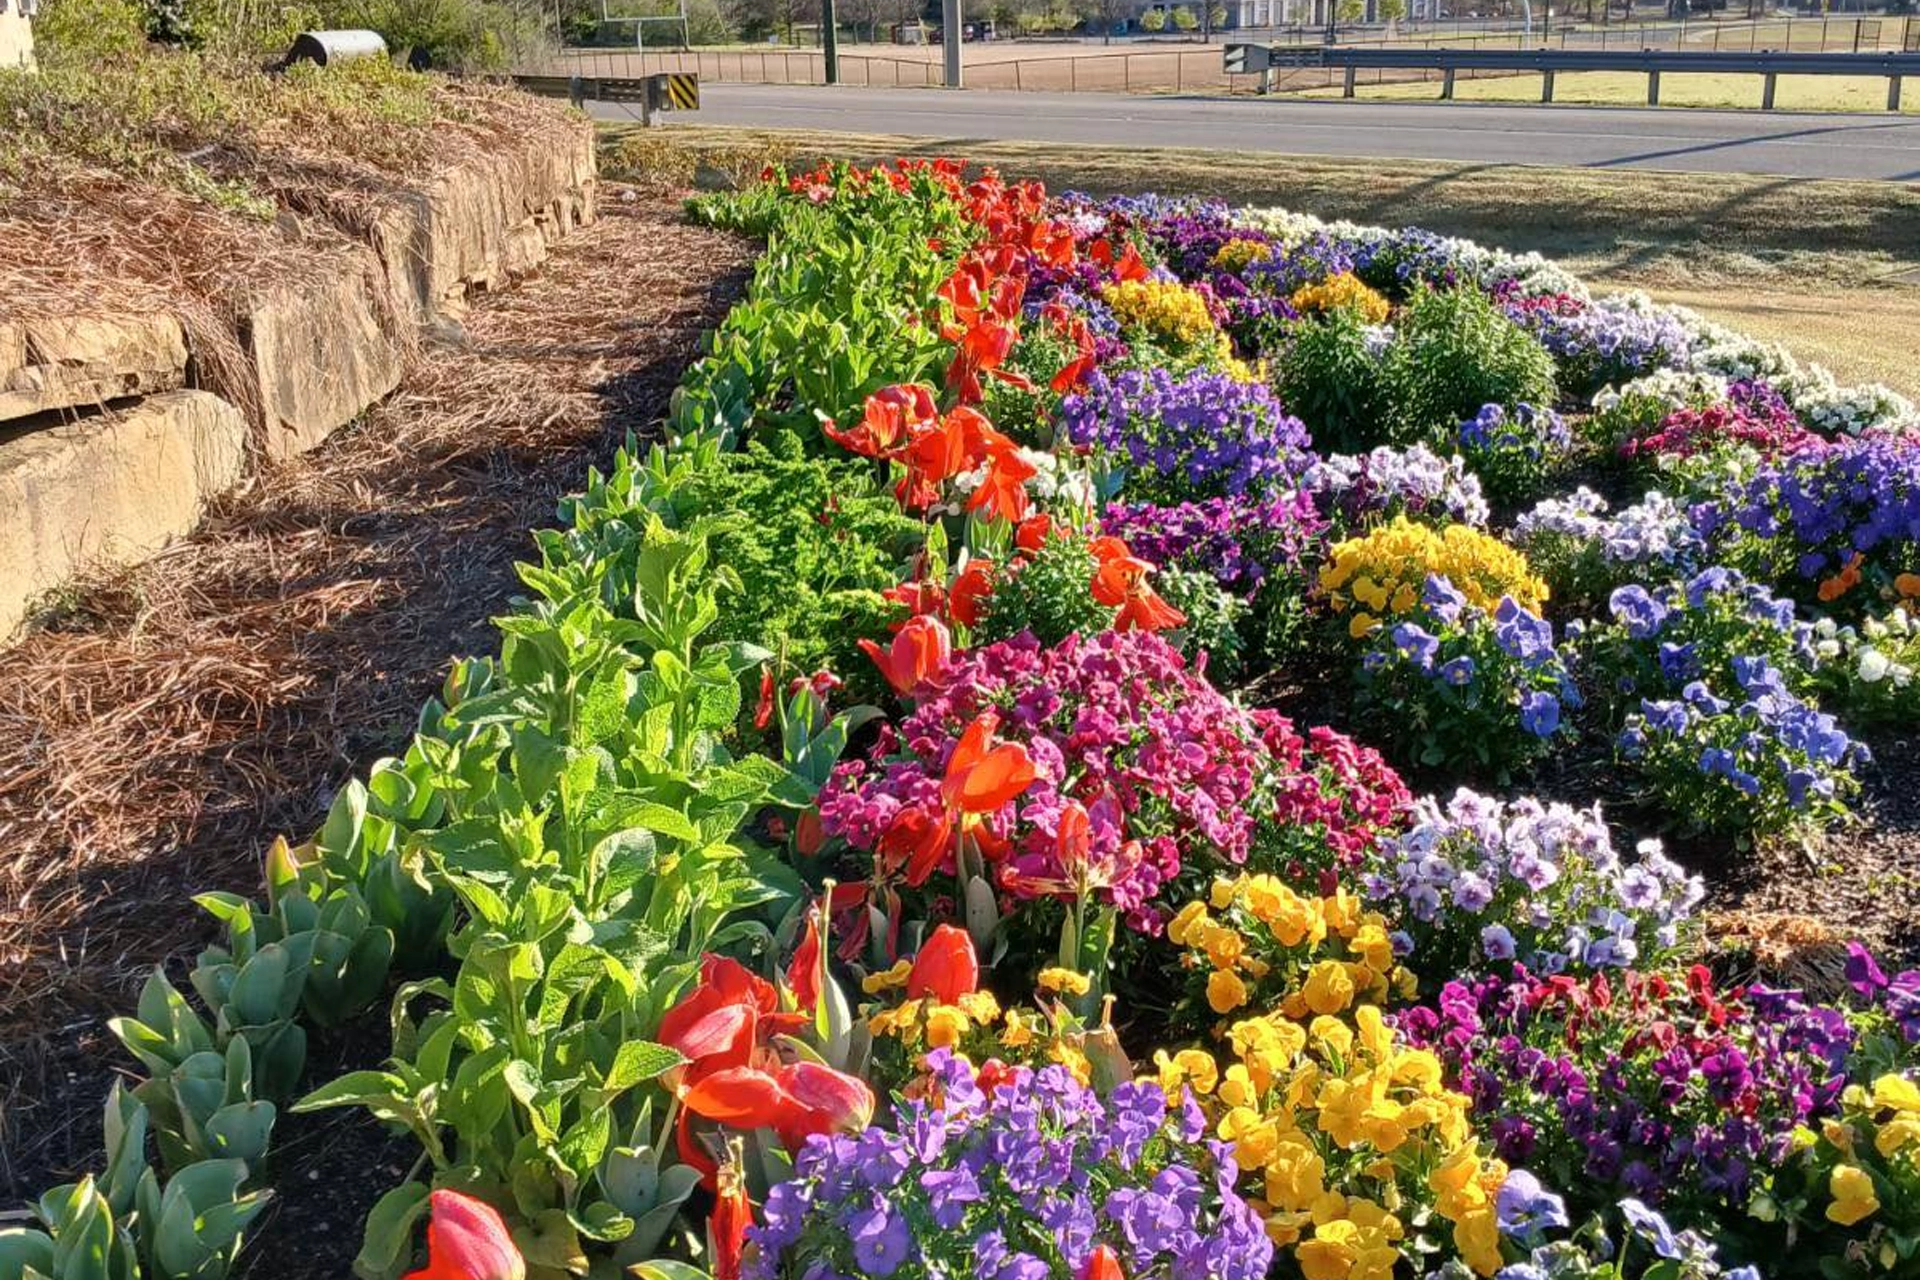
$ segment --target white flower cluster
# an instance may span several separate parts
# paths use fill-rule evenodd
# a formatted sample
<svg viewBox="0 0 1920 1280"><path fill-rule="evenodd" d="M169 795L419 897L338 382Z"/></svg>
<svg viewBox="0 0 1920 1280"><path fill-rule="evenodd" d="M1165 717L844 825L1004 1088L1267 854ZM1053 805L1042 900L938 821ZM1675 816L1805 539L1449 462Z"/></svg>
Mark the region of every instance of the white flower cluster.
<svg viewBox="0 0 1920 1280"><path fill-rule="evenodd" d="M1890 655L1888 650L1909 649L1920 632L1920 626L1904 608L1895 608L1882 618L1866 618L1858 628L1838 626L1832 618L1821 618L1813 624L1815 652L1823 662L1846 658L1852 678L1868 685L1887 684L1890 689L1906 689L1915 679L1914 667Z"/></svg>
<svg viewBox="0 0 1920 1280"><path fill-rule="evenodd" d="M1607 411L1629 399L1642 398L1660 402L1671 410L1685 407L1697 401L1718 402L1726 399L1729 379L1719 374L1705 371L1664 368L1616 386L1603 388L1592 398L1595 411Z"/></svg>
<svg viewBox="0 0 1920 1280"><path fill-rule="evenodd" d="M1801 418L1816 432L1832 437L1856 436L1869 431L1897 432L1920 427L1920 410L1909 400L1881 384L1842 386L1824 366L1813 364L1777 381L1776 385Z"/></svg>
<svg viewBox="0 0 1920 1280"><path fill-rule="evenodd" d="M1433 243L1444 250L1459 271L1485 286L1501 280L1514 279L1521 293L1527 296L1566 294L1583 299L1589 297L1585 284L1562 266L1536 252L1517 254L1458 237L1435 237ZM1396 241L1404 232L1342 220L1328 221L1306 214L1276 207L1238 210L1240 225L1278 236L1286 243L1296 243L1320 232L1366 247Z"/></svg>

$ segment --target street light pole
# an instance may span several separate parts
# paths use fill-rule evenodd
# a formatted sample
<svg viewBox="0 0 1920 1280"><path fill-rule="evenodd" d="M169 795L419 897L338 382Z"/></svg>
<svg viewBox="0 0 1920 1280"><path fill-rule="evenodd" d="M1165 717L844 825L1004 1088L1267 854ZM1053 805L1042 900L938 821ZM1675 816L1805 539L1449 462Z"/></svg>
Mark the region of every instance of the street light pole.
<svg viewBox="0 0 1920 1280"><path fill-rule="evenodd" d="M824 80L827 85L836 85L839 79L836 8L834 0L822 0L823 65L824 69Z"/></svg>
<svg viewBox="0 0 1920 1280"><path fill-rule="evenodd" d="M962 0L943 0L943 36L944 82L947 88L962 88L962 66L961 55L963 16L962 11Z"/></svg>

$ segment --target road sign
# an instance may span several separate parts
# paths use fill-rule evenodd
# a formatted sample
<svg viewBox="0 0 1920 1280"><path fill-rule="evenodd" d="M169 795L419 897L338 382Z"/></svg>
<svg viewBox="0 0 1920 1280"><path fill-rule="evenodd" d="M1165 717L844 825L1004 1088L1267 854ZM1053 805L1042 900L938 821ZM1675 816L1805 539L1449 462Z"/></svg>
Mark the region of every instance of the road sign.
<svg viewBox="0 0 1920 1280"><path fill-rule="evenodd" d="M1269 65L1275 68L1301 68L1322 67L1326 65L1326 51L1324 45L1270 47L1265 50L1269 59Z"/></svg>
<svg viewBox="0 0 1920 1280"><path fill-rule="evenodd" d="M697 110L699 106L699 85L697 75L689 73L660 73L650 77L650 107L659 110Z"/></svg>
<svg viewBox="0 0 1920 1280"><path fill-rule="evenodd" d="M1262 45L1240 44L1228 44L1224 46L1226 74L1247 74L1264 72L1271 65L1269 47Z"/></svg>

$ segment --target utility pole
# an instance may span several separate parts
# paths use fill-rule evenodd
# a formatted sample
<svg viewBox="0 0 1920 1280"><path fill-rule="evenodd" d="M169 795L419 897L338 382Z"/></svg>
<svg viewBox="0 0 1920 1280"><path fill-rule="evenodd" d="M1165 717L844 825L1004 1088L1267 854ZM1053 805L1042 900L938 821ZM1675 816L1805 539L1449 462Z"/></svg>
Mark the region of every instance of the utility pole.
<svg viewBox="0 0 1920 1280"><path fill-rule="evenodd" d="M946 87L955 89L962 88L962 68L961 49L963 37L962 0L943 0L943 42L944 82Z"/></svg>
<svg viewBox="0 0 1920 1280"><path fill-rule="evenodd" d="M837 22L835 0L821 0L824 80L827 85L836 85L839 79L837 31Z"/></svg>

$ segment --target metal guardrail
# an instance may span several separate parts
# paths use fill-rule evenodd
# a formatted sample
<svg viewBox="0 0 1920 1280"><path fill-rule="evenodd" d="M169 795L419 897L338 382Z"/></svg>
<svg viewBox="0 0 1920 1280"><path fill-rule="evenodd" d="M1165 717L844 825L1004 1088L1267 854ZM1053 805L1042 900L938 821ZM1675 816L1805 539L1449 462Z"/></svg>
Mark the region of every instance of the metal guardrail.
<svg viewBox="0 0 1920 1280"><path fill-rule="evenodd" d="M682 73L656 73L638 78L590 77L575 75L518 74L511 77L515 84L524 91L540 96L568 99L577 108L590 101L639 105L643 123L650 124L653 112L667 110L697 110L699 106L699 84L697 75Z"/></svg>
<svg viewBox="0 0 1920 1280"><path fill-rule="evenodd" d="M1836 75L1886 77L1889 83L1887 110L1899 111L1903 76L1920 76L1920 53L1894 52L1846 53L1767 51L1748 53L1715 53L1678 50L1519 50L1227 45L1224 64L1229 74L1266 73L1272 69L1314 66L1344 70L1344 96L1353 97L1358 69L1437 70L1443 74L1441 99L1452 99L1458 71L1540 72L1543 76L1542 102L1552 102L1557 71L1621 71L1648 75L1648 105L1658 105L1661 73L1755 74L1764 77L1762 109L1773 109L1778 75Z"/></svg>

